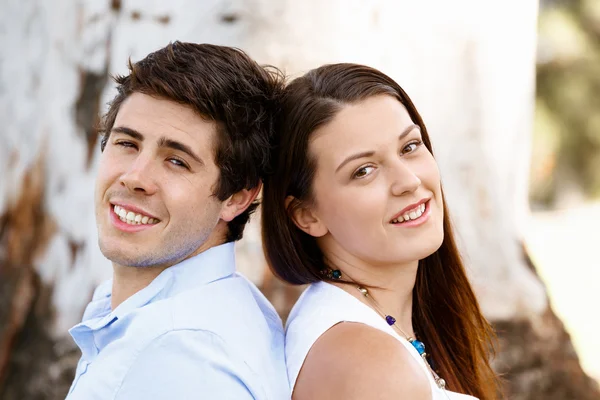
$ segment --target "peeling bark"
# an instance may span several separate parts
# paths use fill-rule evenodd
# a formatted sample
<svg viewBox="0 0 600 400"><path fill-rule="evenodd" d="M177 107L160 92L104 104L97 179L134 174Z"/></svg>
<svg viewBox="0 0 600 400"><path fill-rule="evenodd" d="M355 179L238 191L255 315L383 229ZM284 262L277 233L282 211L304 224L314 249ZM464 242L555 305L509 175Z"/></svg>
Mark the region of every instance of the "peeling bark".
<svg viewBox="0 0 600 400"><path fill-rule="evenodd" d="M536 318L519 320L497 321L494 325L498 333L500 353L494 363L495 368L503 377L506 383L506 390L507 398L514 400L532 400L536 399L553 400L600 400L600 391L596 382L586 375L580 365L578 357L572 345L571 340L562 323L556 316L550 306L544 313Z"/></svg>
<svg viewBox="0 0 600 400"><path fill-rule="evenodd" d="M57 340L48 334L48 327L52 322L54 315L51 305L51 288L42 284L35 274L31 274L30 289L31 298L24 323L18 333L13 339L10 355L3 378L4 382L0 384L0 397L4 400L29 400L64 399L67 393L73 378L77 361L81 354L70 338L66 337Z"/></svg>
<svg viewBox="0 0 600 400"><path fill-rule="evenodd" d="M9 265L5 260L2 264L2 272L0 278L0 371L0 394L2 394L2 389L10 368L10 363L15 341L21 331L31 306L33 299L32 274L30 269L22 266L18 267ZM6 271L10 267L10 272Z"/></svg>
<svg viewBox="0 0 600 400"><path fill-rule="evenodd" d="M5 251L0 263L0 350L0 399L26 399L43 398L48 390L45 386L51 386L58 390L63 395L65 388L48 378L48 363L58 361L53 339L49 337L45 323L53 318L52 304L49 298L52 288L41 283L33 266L35 257L45 251L49 239L56 230L55 222L43 211L44 187L43 157L40 157L29 172L25 175L20 194L15 203L2 217L2 227L0 241ZM31 378L43 381L45 385L31 385ZM69 363L68 374L74 373L73 365ZM63 379L62 386L67 382Z"/></svg>
<svg viewBox="0 0 600 400"><path fill-rule="evenodd" d="M100 73L96 73L88 70L80 69L80 93L75 104L75 120L80 129L84 132L86 141L88 145L87 157L88 165L90 164L95 150L98 137L101 108L100 100L103 90L108 80L107 63L105 70Z"/></svg>
<svg viewBox="0 0 600 400"><path fill-rule="evenodd" d="M368 63L388 73L408 90L428 124L474 285L485 311L499 331L500 346L496 369L504 373L512 400L600 398L596 384L582 372L565 329L553 313L533 265L523 258L519 226L526 212L527 162L533 100L535 25L535 2L515 0L480 7L481 2L462 0L454 2L360 0L298 1L245 0L237 2L205 0L194 3L152 3L140 9L120 0L104 2L61 0L49 4L40 0L6 5L13 8L0 16L13 45L6 48L6 69L0 69L0 115L8 124L0 135L9 145L0 147L0 399L63 399L68 389L79 353L66 331L78 320L94 288L111 270L96 248L92 201L98 115L113 93L105 88L108 74L123 74L128 56L134 61L175 39L233 45L244 49L261 62L277 65L293 75L323 63L345 61ZM253 275L285 319L302 288L284 285L263 269L256 229L248 231L242 247ZM504 21L511 19L511 30L506 31Z"/></svg>
<svg viewBox="0 0 600 400"><path fill-rule="evenodd" d="M493 364L496 371L502 376L505 383L506 397L512 400L532 400L536 399L555 400L600 400L600 389L597 383L585 373L581 367L579 358L572 344L571 339L563 324L554 312L549 302L547 307L541 314L512 320L494 321L494 326L498 339L498 354ZM523 246L523 255L525 263L537 276L536 267Z"/></svg>

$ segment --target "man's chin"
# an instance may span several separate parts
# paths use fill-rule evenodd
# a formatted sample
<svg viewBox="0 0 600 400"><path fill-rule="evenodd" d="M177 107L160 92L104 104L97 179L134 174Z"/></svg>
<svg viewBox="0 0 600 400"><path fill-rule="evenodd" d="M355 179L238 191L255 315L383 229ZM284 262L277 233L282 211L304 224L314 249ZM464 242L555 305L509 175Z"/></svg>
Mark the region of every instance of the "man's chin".
<svg viewBox="0 0 600 400"><path fill-rule="evenodd" d="M112 262L115 265L130 267L150 267L155 265L156 261L153 257L148 255L142 256L137 252L130 251L131 253L123 251L123 246L108 245L104 244L100 240L100 249L105 258Z"/></svg>

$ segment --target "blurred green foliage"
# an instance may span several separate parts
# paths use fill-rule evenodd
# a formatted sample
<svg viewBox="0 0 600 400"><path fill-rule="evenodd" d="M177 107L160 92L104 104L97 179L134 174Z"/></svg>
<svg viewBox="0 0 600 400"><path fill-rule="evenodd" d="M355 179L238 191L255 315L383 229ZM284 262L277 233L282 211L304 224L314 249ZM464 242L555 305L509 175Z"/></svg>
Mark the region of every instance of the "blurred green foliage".
<svg viewBox="0 0 600 400"><path fill-rule="evenodd" d="M531 178L531 201L534 206L551 207L563 205L567 202L600 197L600 0L570 0L564 1L541 2L538 30L538 42L536 107Z"/></svg>

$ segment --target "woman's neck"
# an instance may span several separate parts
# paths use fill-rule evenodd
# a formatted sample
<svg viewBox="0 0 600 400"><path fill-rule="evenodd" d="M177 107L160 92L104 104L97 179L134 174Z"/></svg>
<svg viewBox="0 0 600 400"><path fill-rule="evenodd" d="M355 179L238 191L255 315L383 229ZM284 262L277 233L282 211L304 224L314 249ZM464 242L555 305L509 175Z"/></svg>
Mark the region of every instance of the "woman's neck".
<svg viewBox="0 0 600 400"><path fill-rule="evenodd" d="M326 262L331 269L339 269L342 273L341 281L353 282L357 284L334 283L334 284L377 311L392 316L396 319L396 324L407 336L415 337L412 322L412 313L413 293L419 261L402 264L388 264L374 265L347 254L341 255L335 252L330 252L326 257ZM371 299L367 298L357 289L357 285L365 286Z"/></svg>

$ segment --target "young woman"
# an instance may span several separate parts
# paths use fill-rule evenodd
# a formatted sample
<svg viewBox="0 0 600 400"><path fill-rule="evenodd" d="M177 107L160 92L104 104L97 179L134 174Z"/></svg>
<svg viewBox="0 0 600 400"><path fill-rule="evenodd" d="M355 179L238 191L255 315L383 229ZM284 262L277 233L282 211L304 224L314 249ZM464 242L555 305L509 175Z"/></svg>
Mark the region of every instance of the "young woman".
<svg viewBox="0 0 600 400"><path fill-rule="evenodd" d="M455 242L428 133L419 114L403 89L386 75L369 67L352 64L337 64L320 67L293 81L286 87L274 148L271 173L264 181L262 218L264 247L269 264L277 276L292 284L311 284L294 307L287 322L286 351L288 372L295 400L314 399L494 399L497 395L497 382L488 360L493 332L481 312L464 270Z"/></svg>

